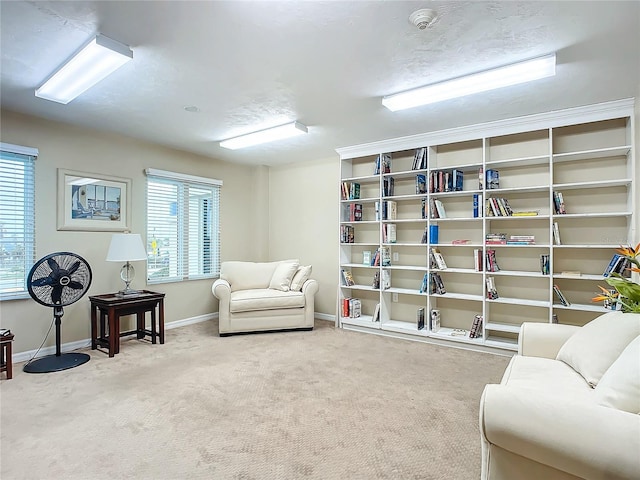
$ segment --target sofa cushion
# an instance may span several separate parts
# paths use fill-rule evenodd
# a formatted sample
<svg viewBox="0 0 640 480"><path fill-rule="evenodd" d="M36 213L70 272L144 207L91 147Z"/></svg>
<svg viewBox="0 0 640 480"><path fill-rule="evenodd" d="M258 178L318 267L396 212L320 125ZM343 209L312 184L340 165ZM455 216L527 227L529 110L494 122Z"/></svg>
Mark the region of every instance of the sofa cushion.
<svg viewBox="0 0 640 480"><path fill-rule="evenodd" d="M247 290L232 292L230 299L230 312L234 313L250 311L296 308L303 308L305 305L304 293L290 291L286 292L272 289L252 289Z"/></svg>
<svg viewBox="0 0 640 480"><path fill-rule="evenodd" d="M510 362L502 378L501 384L513 387L534 390L540 392L551 392L575 399L592 399L593 391L582 377L567 364L553 359L515 355Z"/></svg>
<svg viewBox="0 0 640 480"><path fill-rule="evenodd" d="M269 284L270 289L280 290L285 292L290 290L291 282L299 266L298 261L283 261L278 264L275 269Z"/></svg>
<svg viewBox="0 0 640 480"><path fill-rule="evenodd" d="M595 389L594 396L596 402L602 405L614 408L636 414L640 414L640 336L638 336L627 346L618 358L604 374Z"/></svg>
<svg viewBox="0 0 640 480"><path fill-rule="evenodd" d="M600 316L585 325L568 339L558 352L557 359L563 361L583 376L592 387L596 386L605 372L613 363L630 342L640 334L640 314L626 313L615 311Z"/></svg>
<svg viewBox="0 0 640 480"><path fill-rule="evenodd" d="M268 288L270 282L278 262L256 262L234 261L226 261L221 264L221 269L220 278L229 282L230 286L232 292L240 290L264 288Z"/></svg>
<svg viewBox="0 0 640 480"><path fill-rule="evenodd" d="M293 291L301 291L303 285L310 277L312 270L312 266L299 266L292 280L290 289Z"/></svg>

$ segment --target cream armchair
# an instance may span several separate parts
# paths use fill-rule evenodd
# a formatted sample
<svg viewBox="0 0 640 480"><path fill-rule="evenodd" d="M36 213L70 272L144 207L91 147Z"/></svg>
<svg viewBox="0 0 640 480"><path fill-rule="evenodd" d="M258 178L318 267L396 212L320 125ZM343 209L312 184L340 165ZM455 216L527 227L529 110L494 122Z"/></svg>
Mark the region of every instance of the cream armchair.
<svg viewBox="0 0 640 480"><path fill-rule="evenodd" d="M279 262L256 262L230 261L222 263L220 279L216 280L212 286L212 293L219 301L219 335L224 336L236 333L294 329L311 330L314 326L314 297L319 288L316 280L310 278L311 266L300 266L297 260L288 260Z"/></svg>
<svg viewBox="0 0 640 480"><path fill-rule="evenodd" d="M611 312L597 318L583 327L552 324L524 323L520 331L518 355L513 357L499 385L487 385L483 393L480 406L480 423L482 454L482 480L597 480L637 480L640 476L640 315Z"/></svg>

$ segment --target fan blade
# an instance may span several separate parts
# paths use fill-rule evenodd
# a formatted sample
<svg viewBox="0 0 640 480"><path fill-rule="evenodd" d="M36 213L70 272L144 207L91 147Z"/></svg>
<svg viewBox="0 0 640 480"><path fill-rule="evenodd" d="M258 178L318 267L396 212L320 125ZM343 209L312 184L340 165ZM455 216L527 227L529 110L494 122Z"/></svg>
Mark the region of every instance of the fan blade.
<svg viewBox="0 0 640 480"><path fill-rule="evenodd" d="M38 279L32 280L31 285L32 283L32 286L40 287L45 286L51 286L56 283L56 280L50 277L50 276L48 277L43 277Z"/></svg>
<svg viewBox="0 0 640 480"><path fill-rule="evenodd" d="M57 277L59 274L59 265L52 259L54 258L48 258L47 261L48 264L51 269L53 274Z"/></svg>
<svg viewBox="0 0 640 480"><path fill-rule="evenodd" d="M63 288L63 287L58 284L58 285L54 286L52 290L51 297L53 305L54 304L59 304L61 303L61 299Z"/></svg>
<svg viewBox="0 0 640 480"><path fill-rule="evenodd" d="M84 288L84 285L80 282L75 281L71 281L67 286L70 288L78 290Z"/></svg>
<svg viewBox="0 0 640 480"><path fill-rule="evenodd" d="M67 274L70 275L72 274L80 267L81 263L80 261L76 261L67 271Z"/></svg>

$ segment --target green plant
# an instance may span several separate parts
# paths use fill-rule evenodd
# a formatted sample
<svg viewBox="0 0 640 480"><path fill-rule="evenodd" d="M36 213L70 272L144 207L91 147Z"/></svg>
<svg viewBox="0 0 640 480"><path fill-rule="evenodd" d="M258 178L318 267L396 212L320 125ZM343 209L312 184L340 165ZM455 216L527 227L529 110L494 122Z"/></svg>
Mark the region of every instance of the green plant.
<svg viewBox="0 0 640 480"><path fill-rule="evenodd" d="M633 279L625 277L617 273L614 273L605 281L616 290L613 292L599 285L602 293L591 300L595 302L605 301L613 304L618 303L622 306L622 311L629 313L640 313L640 284L636 283ZM633 266L628 269L632 272L640 273L640 242L635 248L631 247L622 247L615 251L629 260Z"/></svg>

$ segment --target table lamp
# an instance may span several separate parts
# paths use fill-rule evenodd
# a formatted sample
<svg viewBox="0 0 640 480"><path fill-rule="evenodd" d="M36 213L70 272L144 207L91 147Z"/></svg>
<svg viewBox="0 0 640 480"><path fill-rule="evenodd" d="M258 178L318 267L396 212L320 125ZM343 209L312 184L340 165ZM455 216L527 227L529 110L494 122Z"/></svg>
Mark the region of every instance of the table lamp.
<svg viewBox="0 0 640 480"><path fill-rule="evenodd" d="M122 262L126 262L123 266L120 272L121 279L125 282L125 288L117 293L120 295L129 295L139 293L139 291L130 289L130 284L135 276L134 266L129 262L147 260L147 253L143 244L140 234L122 233L124 234L113 234L107 256L105 261Z"/></svg>

